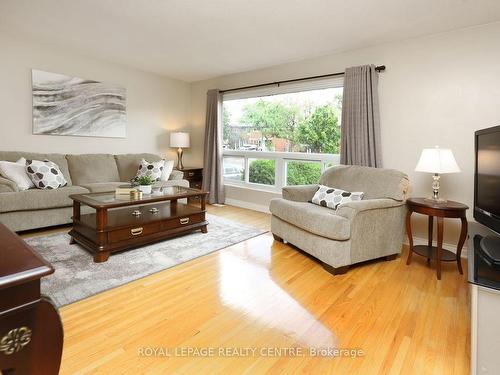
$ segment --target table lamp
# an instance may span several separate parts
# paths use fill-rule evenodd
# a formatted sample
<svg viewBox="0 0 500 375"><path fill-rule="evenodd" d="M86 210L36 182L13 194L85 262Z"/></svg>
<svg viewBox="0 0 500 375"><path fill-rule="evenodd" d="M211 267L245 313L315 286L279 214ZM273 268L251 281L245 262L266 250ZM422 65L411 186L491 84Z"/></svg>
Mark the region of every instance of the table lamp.
<svg viewBox="0 0 500 375"><path fill-rule="evenodd" d="M439 197L440 182L439 184L440 174L447 173L457 173L461 171L457 164L451 149L442 149L437 146L434 148L423 149L419 160L415 169L415 171L433 173L433 181L432 185L433 193L433 197L427 199L437 202L446 202L446 200Z"/></svg>
<svg viewBox="0 0 500 375"><path fill-rule="evenodd" d="M183 148L189 148L190 146L190 138L189 133L185 132L174 132L170 133L170 147L177 147L178 161L176 169L181 170L183 169L182 157L183 155Z"/></svg>

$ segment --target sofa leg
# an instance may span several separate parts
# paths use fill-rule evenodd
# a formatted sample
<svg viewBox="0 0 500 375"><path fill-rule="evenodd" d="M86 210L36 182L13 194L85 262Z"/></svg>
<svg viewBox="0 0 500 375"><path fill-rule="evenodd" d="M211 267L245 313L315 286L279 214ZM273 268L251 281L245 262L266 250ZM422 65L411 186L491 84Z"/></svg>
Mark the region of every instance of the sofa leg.
<svg viewBox="0 0 500 375"><path fill-rule="evenodd" d="M273 236L274 240L278 241L279 242L284 242L282 238L273 233Z"/></svg>
<svg viewBox="0 0 500 375"><path fill-rule="evenodd" d="M385 260L388 261L395 260L397 258L398 254L393 254L391 255L385 256Z"/></svg>
<svg viewBox="0 0 500 375"><path fill-rule="evenodd" d="M339 275L344 274L349 270L349 266L348 265L346 266L338 267L336 268L323 262L321 262L321 264L325 270L333 275Z"/></svg>

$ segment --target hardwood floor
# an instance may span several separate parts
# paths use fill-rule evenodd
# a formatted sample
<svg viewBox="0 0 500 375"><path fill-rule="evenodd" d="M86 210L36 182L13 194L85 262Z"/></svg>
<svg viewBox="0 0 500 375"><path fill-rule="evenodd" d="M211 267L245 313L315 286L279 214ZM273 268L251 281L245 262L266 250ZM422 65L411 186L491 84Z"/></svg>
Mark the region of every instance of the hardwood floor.
<svg viewBox="0 0 500 375"><path fill-rule="evenodd" d="M470 344L469 289L466 275L460 276L453 264L443 264L442 281L437 281L434 268L428 266L423 258L415 257L410 267L405 265L407 250L397 260L372 262L354 267L345 275L331 276L318 263L286 244L275 242L268 233L222 250L61 308L65 332L65 339L61 374L224 374L299 373L334 374L469 374ZM268 230L271 218L266 214L228 206L218 207L210 206L208 212ZM308 347L333 347L362 350L363 356L337 358L310 356ZM257 348L255 355L223 357L218 352L219 348ZM215 357L180 356L191 348L215 348ZM302 351L302 356L272 356L272 348L294 348ZM169 351L170 357L140 355L158 348Z"/></svg>

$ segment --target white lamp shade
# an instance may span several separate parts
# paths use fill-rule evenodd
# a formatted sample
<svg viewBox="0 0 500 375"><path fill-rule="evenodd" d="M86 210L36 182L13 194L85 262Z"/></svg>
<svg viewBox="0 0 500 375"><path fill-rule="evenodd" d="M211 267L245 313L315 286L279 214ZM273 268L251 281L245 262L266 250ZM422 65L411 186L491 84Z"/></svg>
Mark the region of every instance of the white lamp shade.
<svg viewBox="0 0 500 375"><path fill-rule="evenodd" d="M190 138L189 133L185 132L174 132L170 133L170 147L186 148L190 147Z"/></svg>
<svg viewBox="0 0 500 375"><path fill-rule="evenodd" d="M441 174L446 173L457 173L461 171L455 159L451 149L442 149L437 147L433 148L423 149L419 160L415 169L415 171Z"/></svg>

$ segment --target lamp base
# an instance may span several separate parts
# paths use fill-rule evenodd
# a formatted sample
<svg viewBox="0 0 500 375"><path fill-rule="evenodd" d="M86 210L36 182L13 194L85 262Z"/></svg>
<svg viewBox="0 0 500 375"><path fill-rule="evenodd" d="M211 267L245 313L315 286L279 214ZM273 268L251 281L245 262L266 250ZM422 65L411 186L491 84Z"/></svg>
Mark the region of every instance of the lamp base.
<svg viewBox="0 0 500 375"><path fill-rule="evenodd" d="M177 151L178 156L178 160L176 168L178 170L182 170L184 167L182 161L183 153L183 149L179 147Z"/></svg>

